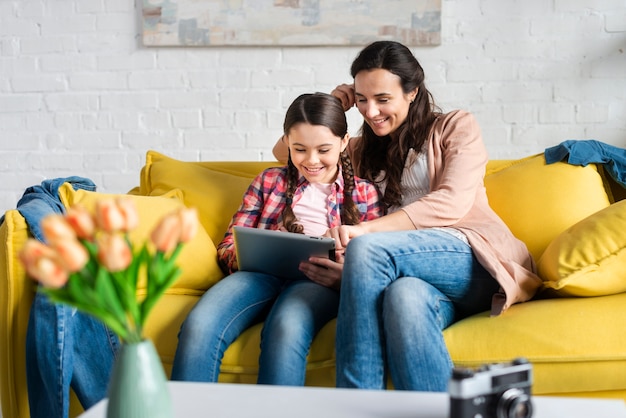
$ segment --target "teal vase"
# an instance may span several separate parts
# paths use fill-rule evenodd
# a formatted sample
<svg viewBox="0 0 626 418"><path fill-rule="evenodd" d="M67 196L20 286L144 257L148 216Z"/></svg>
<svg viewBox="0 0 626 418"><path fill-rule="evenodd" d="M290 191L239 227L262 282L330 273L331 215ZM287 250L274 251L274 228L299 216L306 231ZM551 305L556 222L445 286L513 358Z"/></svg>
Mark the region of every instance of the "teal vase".
<svg viewBox="0 0 626 418"><path fill-rule="evenodd" d="M173 418L173 411L171 397L167 385L167 379L155 348L151 340L143 340L142 342L122 345L114 366L109 384L108 395L107 418Z"/></svg>

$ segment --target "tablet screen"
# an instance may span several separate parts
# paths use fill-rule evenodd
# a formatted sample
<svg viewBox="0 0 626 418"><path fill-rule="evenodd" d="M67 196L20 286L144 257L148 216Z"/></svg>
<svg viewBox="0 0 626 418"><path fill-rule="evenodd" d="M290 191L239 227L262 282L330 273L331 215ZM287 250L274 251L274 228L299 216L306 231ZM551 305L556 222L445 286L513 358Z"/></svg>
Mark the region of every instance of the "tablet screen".
<svg viewBox="0 0 626 418"><path fill-rule="evenodd" d="M271 230L234 226L233 232L239 270L265 273L282 278L293 279L305 277L299 269L300 262L308 260L312 256L335 259L335 239L324 237L317 237L300 234Z"/></svg>

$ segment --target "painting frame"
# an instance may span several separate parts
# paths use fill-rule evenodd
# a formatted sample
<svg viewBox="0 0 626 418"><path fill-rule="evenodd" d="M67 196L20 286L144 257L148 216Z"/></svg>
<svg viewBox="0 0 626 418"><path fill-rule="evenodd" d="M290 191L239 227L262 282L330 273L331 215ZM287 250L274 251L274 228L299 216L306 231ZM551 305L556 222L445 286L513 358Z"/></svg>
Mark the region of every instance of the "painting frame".
<svg viewBox="0 0 626 418"><path fill-rule="evenodd" d="M394 40L409 46L436 46L441 44L441 0L221 0L143 0L142 15L143 45L148 46L197 46L201 47L222 46L362 46L376 40Z"/></svg>

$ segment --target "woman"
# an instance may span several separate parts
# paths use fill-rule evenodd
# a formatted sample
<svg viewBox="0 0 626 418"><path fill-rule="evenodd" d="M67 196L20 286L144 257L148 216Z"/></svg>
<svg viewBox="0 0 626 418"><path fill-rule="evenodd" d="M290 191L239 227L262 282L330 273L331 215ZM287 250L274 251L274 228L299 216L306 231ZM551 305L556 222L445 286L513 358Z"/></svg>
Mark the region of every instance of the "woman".
<svg viewBox="0 0 626 418"><path fill-rule="evenodd" d="M408 48L396 42L380 41L369 45L360 52L350 68L355 84L339 86L331 93L342 101L345 111L355 104L365 120L359 138L353 138L349 149L357 175L375 182L382 190L389 215L353 226L344 225L332 228L327 235L334 237L346 250L341 283L341 297L337 323L337 387L385 388L388 373L396 389L427 391L446 391L452 365L442 334L442 330L463 317L491 308L493 314L499 314L514 303L531 299L541 282L535 273L535 265L525 245L513 236L508 228L489 206L483 179L488 158L477 122L472 115L464 111L440 113L425 85L423 69ZM301 269L313 280L327 280L340 269L321 269L313 259ZM276 158L284 158L284 146L279 142L274 149Z"/></svg>

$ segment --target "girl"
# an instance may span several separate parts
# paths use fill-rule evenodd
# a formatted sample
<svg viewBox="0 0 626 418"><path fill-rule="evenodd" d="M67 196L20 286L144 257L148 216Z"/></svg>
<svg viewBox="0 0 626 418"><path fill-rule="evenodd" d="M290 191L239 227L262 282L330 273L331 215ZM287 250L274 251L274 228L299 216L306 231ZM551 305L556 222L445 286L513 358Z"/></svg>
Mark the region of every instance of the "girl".
<svg viewBox="0 0 626 418"><path fill-rule="evenodd" d="M265 320L261 338L258 384L304 385L306 358L313 338L326 323L336 316L339 299L337 281L299 279L287 280L260 273L238 271L232 233L233 225L270 229L279 229L312 235L322 235L331 227L371 220L383 214L377 189L371 183L354 177L350 161L345 153L349 138L346 119L341 103L330 94L303 94L293 102L287 111L284 124L284 133L289 149L288 166L265 169L252 183L245 194L241 206L234 216L222 242L218 246L218 258L223 269L230 274L207 291L194 307L182 325L172 372L172 380L217 382L224 351L244 330L261 321Z"/></svg>

